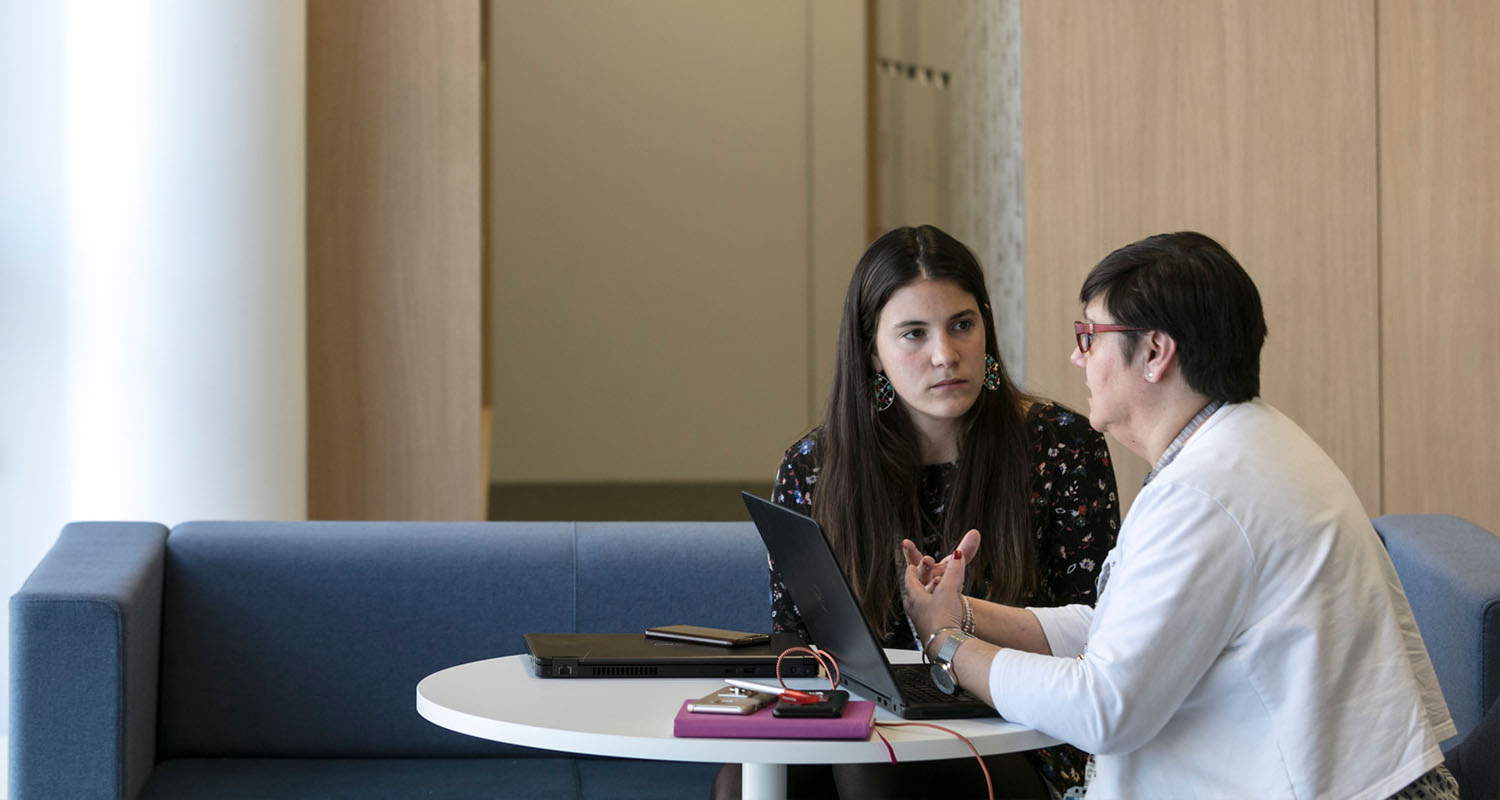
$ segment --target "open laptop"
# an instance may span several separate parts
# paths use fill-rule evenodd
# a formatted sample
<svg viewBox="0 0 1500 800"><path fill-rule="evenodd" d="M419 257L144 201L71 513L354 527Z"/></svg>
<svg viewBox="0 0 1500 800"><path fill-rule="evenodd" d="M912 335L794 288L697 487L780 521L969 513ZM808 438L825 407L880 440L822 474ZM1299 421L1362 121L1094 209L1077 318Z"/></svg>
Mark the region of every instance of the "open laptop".
<svg viewBox="0 0 1500 800"><path fill-rule="evenodd" d="M791 598L817 646L835 656L843 682L851 684L860 694L905 719L930 719L995 716L995 710L968 692L945 695L932 683L928 664L890 664L864 615L818 523L806 516L742 491L742 497Z"/></svg>
<svg viewBox="0 0 1500 800"><path fill-rule="evenodd" d="M647 637L643 634L599 633L527 633L525 638L533 674L544 678L629 678L775 677L777 656L786 648L803 644L795 634L773 635L769 643L732 648ZM816 677L819 665L811 656L791 654L781 661L782 677Z"/></svg>

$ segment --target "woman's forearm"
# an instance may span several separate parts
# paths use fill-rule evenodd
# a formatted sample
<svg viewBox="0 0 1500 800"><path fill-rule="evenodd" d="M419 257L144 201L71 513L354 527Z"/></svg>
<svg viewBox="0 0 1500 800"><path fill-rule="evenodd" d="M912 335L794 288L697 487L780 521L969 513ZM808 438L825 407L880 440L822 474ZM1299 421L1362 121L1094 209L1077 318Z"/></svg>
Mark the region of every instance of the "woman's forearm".
<svg viewBox="0 0 1500 800"><path fill-rule="evenodd" d="M1051 655L1051 649L1042 626L1036 616L1025 608L1004 605L971 597L975 626L975 635L988 642L1003 647L1047 655Z"/></svg>

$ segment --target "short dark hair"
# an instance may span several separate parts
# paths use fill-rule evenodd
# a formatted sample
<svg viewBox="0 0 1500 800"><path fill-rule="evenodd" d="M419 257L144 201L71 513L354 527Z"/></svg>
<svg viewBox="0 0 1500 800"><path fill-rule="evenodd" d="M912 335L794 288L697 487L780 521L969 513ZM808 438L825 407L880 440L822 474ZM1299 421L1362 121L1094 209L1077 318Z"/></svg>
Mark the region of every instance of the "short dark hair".
<svg viewBox="0 0 1500 800"><path fill-rule="evenodd" d="M1211 237L1195 232L1157 234L1113 251L1093 268L1082 285L1079 298L1084 305L1099 297L1115 323L1161 331L1175 339L1184 378L1190 387L1209 398L1231 403L1248 401L1259 395L1260 355L1267 333L1260 296L1251 278L1231 254ZM1124 341L1124 356L1132 359L1138 340L1134 335Z"/></svg>

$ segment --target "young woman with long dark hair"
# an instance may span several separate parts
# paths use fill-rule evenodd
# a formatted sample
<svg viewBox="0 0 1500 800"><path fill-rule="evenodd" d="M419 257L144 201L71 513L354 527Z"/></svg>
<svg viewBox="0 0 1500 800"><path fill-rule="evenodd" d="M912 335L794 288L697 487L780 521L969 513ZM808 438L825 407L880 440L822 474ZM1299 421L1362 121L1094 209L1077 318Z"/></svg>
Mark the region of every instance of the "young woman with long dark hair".
<svg viewBox="0 0 1500 800"><path fill-rule="evenodd" d="M967 570L966 595L1012 605L1094 602L1097 568L1114 544L1119 519L1113 471L1105 441L1081 415L1022 393L1011 381L1000 358L991 308L980 265L969 248L933 226L892 229L873 243L857 263L844 301L832 389L823 423L788 448L776 480L772 501L812 516L822 525L873 629L891 649L917 647L899 595L906 565L900 542L908 538L940 565L969 529L981 529L983 546ZM791 795L828 796L834 784L842 797L954 796L970 785L983 794L983 778L972 760L904 765L847 765L789 770ZM1027 796L1047 796L1036 779L1039 775L1060 792L1081 782L1085 756L1069 747L987 758L998 787ZM770 578L774 630L807 633L772 564ZM945 768L958 785L933 780Z"/></svg>

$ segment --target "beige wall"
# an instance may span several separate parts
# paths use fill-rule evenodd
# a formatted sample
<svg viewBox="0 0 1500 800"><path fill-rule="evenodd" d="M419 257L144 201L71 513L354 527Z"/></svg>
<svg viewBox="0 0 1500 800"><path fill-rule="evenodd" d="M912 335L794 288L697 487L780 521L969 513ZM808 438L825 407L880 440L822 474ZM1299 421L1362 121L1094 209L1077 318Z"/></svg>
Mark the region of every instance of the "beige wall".
<svg viewBox="0 0 1500 800"><path fill-rule="evenodd" d="M1465 323L1493 312L1497 220L1497 62L1492 45L1500 36L1494 5L1481 2L1381 3L1368 0L1134 1L1106 3L1027 2L1024 6L1028 363L1033 388L1087 408L1080 377L1067 363L1080 279L1110 249L1156 232L1195 228L1219 238L1243 262L1260 287L1271 331L1263 359L1263 395L1300 422L1345 470L1371 513L1448 510L1500 530L1496 496L1500 432L1486 415L1500 382L1495 351ZM1116 446L1122 494L1132 498L1146 465Z"/></svg>
<svg viewBox="0 0 1500 800"><path fill-rule="evenodd" d="M783 448L820 416L844 285L864 242L864 7L857 1L706 4L692 0L507 2L489 3L490 115L489 257L494 428L491 480L500 483L764 481L773 473Z"/></svg>

